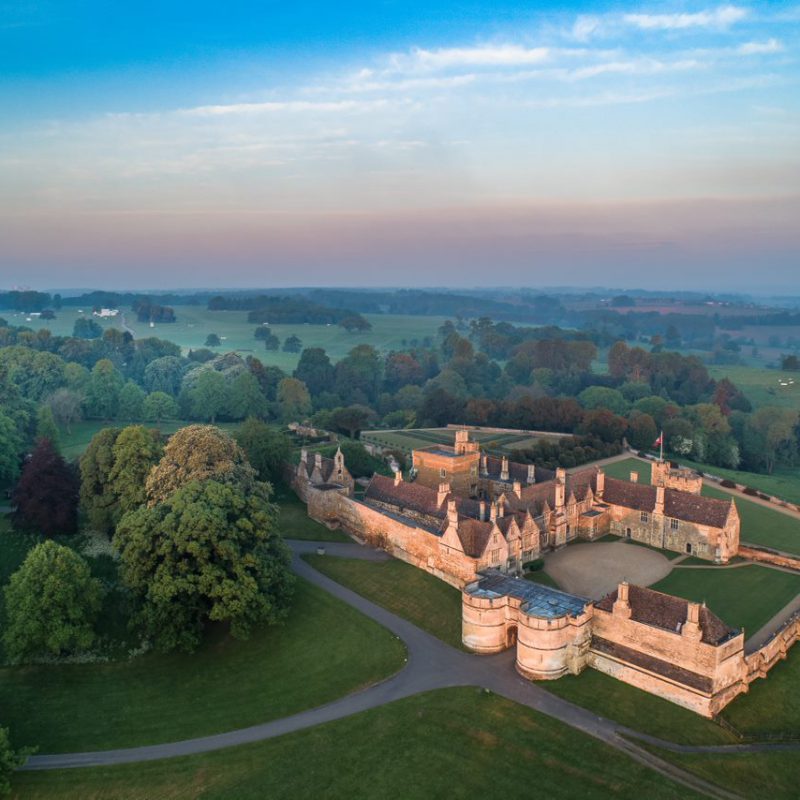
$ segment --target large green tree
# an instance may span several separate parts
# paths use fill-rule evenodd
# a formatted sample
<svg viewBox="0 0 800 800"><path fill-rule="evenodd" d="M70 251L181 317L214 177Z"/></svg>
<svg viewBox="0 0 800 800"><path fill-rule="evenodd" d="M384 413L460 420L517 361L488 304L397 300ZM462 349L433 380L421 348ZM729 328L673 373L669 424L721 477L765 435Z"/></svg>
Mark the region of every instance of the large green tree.
<svg viewBox="0 0 800 800"><path fill-rule="evenodd" d="M107 359L99 359L92 369L87 395L87 403L90 414L95 417L106 420L112 419L117 415L120 393L124 383L124 379L111 360Z"/></svg>
<svg viewBox="0 0 800 800"><path fill-rule="evenodd" d="M81 458L79 464L81 481L80 488L80 504L89 521L90 526L95 530L106 533L111 533L116 522L116 499L111 487L110 475L114 465L113 447L121 430L117 428L105 428L95 434Z"/></svg>
<svg viewBox="0 0 800 800"><path fill-rule="evenodd" d="M334 367L324 349L320 348L306 348L302 352L297 366L292 376L304 382L313 397L324 391L329 391L333 388L335 376Z"/></svg>
<svg viewBox="0 0 800 800"><path fill-rule="evenodd" d="M60 655L88 649L94 641L93 626L100 609L102 593L100 582L92 577L87 562L72 549L48 540L32 548L18 571L13 574L5 591L6 625L2 636L6 652L11 661L20 662L47 655Z"/></svg>
<svg viewBox="0 0 800 800"><path fill-rule="evenodd" d="M23 765L32 751L27 748L17 749L12 746L10 735L8 728L0 727L0 796L8 796L11 791L11 779L14 773L19 767Z"/></svg>
<svg viewBox="0 0 800 800"><path fill-rule="evenodd" d="M177 404L171 396L163 392L157 391L147 395L143 404L143 416L146 421L159 423L165 420L173 419L177 416L178 410Z"/></svg>
<svg viewBox="0 0 800 800"><path fill-rule="evenodd" d="M15 481L19 475L22 454L24 447L24 442L16 424L9 416L0 409L0 482L7 483Z"/></svg>
<svg viewBox="0 0 800 800"><path fill-rule="evenodd" d="M143 418L145 394L143 390L135 383L129 379L124 385L120 392L117 413L118 419L128 421L138 421Z"/></svg>
<svg viewBox="0 0 800 800"><path fill-rule="evenodd" d="M278 384L277 398L282 418L287 421L301 420L310 413L312 407L310 394L304 383L296 378L285 378Z"/></svg>
<svg viewBox="0 0 800 800"><path fill-rule="evenodd" d="M244 419L251 416L262 418L267 414L268 404L257 379L250 371L243 371L233 379L228 392L228 409L230 416L236 419Z"/></svg>
<svg viewBox="0 0 800 800"><path fill-rule="evenodd" d="M268 486L258 483L246 492L238 486L208 480L190 482L156 505L139 509L123 516L113 540L121 553L120 577L139 600L138 620L145 634L163 650L191 650L196 647L207 624L211 622L228 623L233 637L246 637L254 625L277 622L285 617L294 581L289 569L290 553L274 529L276 509L269 501Z"/></svg>
<svg viewBox="0 0 800 800"><path fill-rule="evenodd" d="M127 427L120 432L112 447L113 464L108 476L110 495L114 497L116 508L112 513L113 518L117 518L145 503L146 499L146 480L151 470L159 460L163 450L158 432L139 425Z"/></svg>
<svg viewBox="0 0 800 800"><path fill-rule="evenodd" d="M289 461L291 450L291 443L288 437L281 431L269 426L261 420L252 417L245 420L236 432L235 437L261 481L267 481L274 485L282 481L284 465Z"/></svg>
<svg viewBox="0 0 800 800"><path fill-rule="evenodd" d="M213 423L218 415L225 410L227 402L227 388L225 378L221 373L212 369L205 369L197 378L194 386L190 391L190 399L192 415L197 418L209 421Z"/></svg>
<svg viewBox="0 0 800 800"><path fill-rule="evenodd" d="M248 492L255 484L255 470L248 462L242 448L226 433L215 426L201 425L191 425L181 429L171 436L164 449L162 458L149 474L146 483L147 499L151 506L164 501L174 492L192 481L203 481L211 479L223 483L237 486Z"/></svg>

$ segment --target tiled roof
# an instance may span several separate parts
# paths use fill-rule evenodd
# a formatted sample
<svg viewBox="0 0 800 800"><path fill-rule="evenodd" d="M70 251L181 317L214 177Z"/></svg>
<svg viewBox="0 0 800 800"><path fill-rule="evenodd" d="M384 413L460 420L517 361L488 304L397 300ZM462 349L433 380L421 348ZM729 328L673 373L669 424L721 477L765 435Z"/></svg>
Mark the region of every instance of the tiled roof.
<svg viewBox="0 0 800 800"><path fill-rule="evenodd" d="M375 473L365 493L365 500L373 500L400 507L414 510L420 513L438 516L444 516L446 512L446 503L440 507L437 502L438 496L438 491L418 483L402 481L395 485L394 479Z"/></svg>
<svg viewBox="0 0 800 800"><path fill-rule="evenodd" d="M523 600L519 610L532 616L550 618L565 616L577 616L581 614L589 601L585 598L573 595L523 579L511 577L497 571L492 570L486 572L476 585L465 590L473 596L491 598L509 596Z"/></svg>
<svg viewBox="0 0 800 800"><path fill-rule="evenodd" d="M710 694L714 686L711 678L675 665L671 663L646 654L639 651L594 635L591 644L591 649L599 654L608 655L668 679L703 692Z"/></svg>
<svg viewBox="0 0 800 800"><path fill-rule="evenodd" d="M639 484L613 478L606 476L603 498L604 502L642 511L651 511L655 508L656 494L656 488L649 485Z"/></svg>
<svg viewBox="0 0 800 800"><path fill-rule="evenodd" d="M639 586L629 585L629 601L631 609L631 618L635 621L678 633L687 618L688 600ZM703 642L713 645L718 645L736 632L706 607L701 606L699 618ZM608 612L612 611L618 592L616 590L596 603L597 608Z"/></svg>
<svg viewBox="0 0 800 800"><path fill-rule="evenodd" d="M479 558L484 552L493 528L491 523L468 518L459 520L458 531L458 536L465 554L470 557L475 558Z"/></svg>
<svg viewBox="0 0 800 800"><path fill-rule="evenodd" d="M713 498L672 489L665 489L665 515L693 523L709 525L719 528L724 527L731 509L731 502L728 500Z"/></svg>
<svg viewBox="0 0 800 800"><path fill-rule="evenodd" d="M328 482L335 469L335 462L332 458L322 457L320 469L322 477L324 482ZM309 455L305 463L307 475L309 479L312 477L315 467L315 456Z"/></svg>
<svg viewBox="0 0 800 800"><path fill-rule="evenodd" d="M708 525L719 528L724 527L731 507L730 501L707 497L673 489L665 489L664 512L666 516L693 523ZM656 487L605 477L604 502L642 511L653 512L656 501Z"/></svg>

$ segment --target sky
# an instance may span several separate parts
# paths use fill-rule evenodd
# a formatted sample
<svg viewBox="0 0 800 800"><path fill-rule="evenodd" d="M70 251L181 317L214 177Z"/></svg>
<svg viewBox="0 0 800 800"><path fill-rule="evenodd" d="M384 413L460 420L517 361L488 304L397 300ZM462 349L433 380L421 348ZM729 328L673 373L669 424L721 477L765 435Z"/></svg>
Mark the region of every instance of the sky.
<svg viewBox="0 0 800 800"><path fill-rule="evenodd" d="M305 286L598 286L771 292L800 290L800 4L464 2L379 0L345 3L141 0L137 2L0 0L0 286L143 288Z"/></svg>

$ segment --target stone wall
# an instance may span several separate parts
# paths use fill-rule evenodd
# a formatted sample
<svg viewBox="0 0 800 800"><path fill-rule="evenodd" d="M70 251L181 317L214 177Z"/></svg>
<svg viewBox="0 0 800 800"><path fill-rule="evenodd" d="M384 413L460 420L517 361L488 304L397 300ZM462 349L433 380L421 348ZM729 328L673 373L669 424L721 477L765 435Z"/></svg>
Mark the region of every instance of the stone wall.
<svg viewBox="0 0 800 800"><path fill-rule="evenodd" d="M480 456L478 452L469 452L459 455L443 455L432 451L422 450L415 450L413 454L414 462L413 466L416 471L416 482L433 489L437 489L441 483L446 482L450 484L452 492L463 497L468 497L476 493L478 482L478 469Z"/></svg>
<svg viewBox="0 0 800 800"><path fill-rule="evenodd" d="M771 564L777 566L800 571L800 556L793 556L789 554L779 553L766 549L759 548L751 545L740 545L738 554L744 558Z"/></svg>
<svg viewBox="0 0 800 800"><path fill-rule="evenodd" d="M477 563L448 543L443 537L415 525L412 520L389 515L358 500L351 498L336 490L322 490L312 487L308 491L308 515L327 526L340 528L352 536L374 547L385 550L395 557L426 571L458 588L475 579Z"/></svg>
<svg viewBox="0 0 800 800"><path fill-rule="evenodd" d="M787 621L766 644L756 651L746 656L747 676L748 683L759 678L766 678L769 670L777 663L787 657L789 649L800 639L800 614L796 614Z"/></svg>
<svg viewBox="0 0 800 800"><path fill-rule="evenodd" d="M720 645L713 645L702 642L698 633L685 624L683 632L675 632L638 622L618 612L608 612L595 607L592 635L593 639L589 665L605 673L708 717L714 716L739 693L746 691L744 656L744 635L740 633Z"/></svg>

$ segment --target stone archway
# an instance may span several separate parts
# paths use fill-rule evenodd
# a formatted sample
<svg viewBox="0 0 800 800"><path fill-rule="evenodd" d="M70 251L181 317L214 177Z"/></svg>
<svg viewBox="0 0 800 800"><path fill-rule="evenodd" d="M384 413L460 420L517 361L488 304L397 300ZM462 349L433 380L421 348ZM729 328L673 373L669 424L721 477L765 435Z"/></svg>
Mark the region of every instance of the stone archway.
<svg viewBox="0 0 800 800"><path fill-rule="evenodd" d="M518 629L516 625L509 625L506 631L506 644L508 648L514 647L516 644L518 636Z"/></svg>

